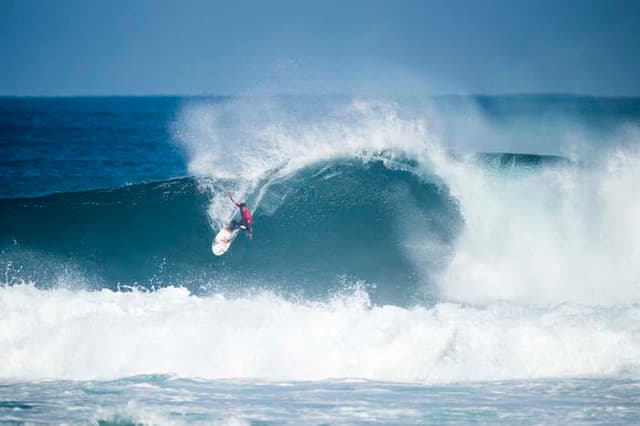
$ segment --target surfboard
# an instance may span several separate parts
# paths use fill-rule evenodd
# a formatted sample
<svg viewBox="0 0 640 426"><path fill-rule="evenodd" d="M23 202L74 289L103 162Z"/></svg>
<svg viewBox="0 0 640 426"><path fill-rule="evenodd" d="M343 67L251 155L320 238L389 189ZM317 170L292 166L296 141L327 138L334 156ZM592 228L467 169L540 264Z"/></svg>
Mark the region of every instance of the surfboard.
<svg viewBox="0 0 640 426"><path fill-rule="evenodd" d="M241 230L238 228L234 230L229 226L224 226L218 233L212 243L212 251L214 255L218 256L222 256L229 248Z"/></svg>

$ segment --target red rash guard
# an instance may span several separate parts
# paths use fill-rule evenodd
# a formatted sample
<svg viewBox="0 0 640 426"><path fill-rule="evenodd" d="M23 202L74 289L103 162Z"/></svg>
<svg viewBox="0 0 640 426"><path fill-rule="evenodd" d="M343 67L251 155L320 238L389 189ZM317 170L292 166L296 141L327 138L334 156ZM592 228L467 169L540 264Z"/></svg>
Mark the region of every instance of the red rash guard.
<svg viewBox="0 0 640 426"><path fill-rule="evenodd" d="M241 212L242 220L243 224L249 227L251 227L253 223L252 215L250 211L247 207L243 207L245 208L241 208Z"/></svg>

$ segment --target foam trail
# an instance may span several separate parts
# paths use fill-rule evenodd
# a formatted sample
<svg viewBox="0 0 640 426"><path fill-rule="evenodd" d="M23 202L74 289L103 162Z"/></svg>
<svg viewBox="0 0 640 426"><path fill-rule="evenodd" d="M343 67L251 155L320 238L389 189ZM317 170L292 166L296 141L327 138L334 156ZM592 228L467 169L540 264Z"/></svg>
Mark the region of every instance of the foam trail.
<svg viewBox="0 0 640 426"><path fill-rule="evenodd" d="M638 375L640 365L640 307L634 306L609 308L562 305L537 310L499 304L483 309L444 303L431 308L419 307L408 309L391 306L371 307L366 292L358 288L324 303L292 302L268 293L232 298L217 294L207 297L195 297L183 288L169 287L153 292L41 290L31 285L0 287L0 376L7 380L33 380L46 378L81 379L107 379L143 374L176 374L183 377L306 380L355 377L380 380L443 383L463 381L580 376Z"/></svg>

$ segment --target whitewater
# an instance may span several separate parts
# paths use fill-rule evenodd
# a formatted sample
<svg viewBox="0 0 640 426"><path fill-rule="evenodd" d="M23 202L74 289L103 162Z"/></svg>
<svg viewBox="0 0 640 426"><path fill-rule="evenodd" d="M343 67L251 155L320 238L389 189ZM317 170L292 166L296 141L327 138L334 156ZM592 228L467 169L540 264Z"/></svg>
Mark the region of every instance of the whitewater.
<svg viewBox="0 0 640 426"><path fill-rule="evenodd" d="M0 374L10 380L60 379L95 380L159 373L202 378L246 378L270 380L313 380L352 378L386 381L441 383L533 378L637 376L640 353L637 324L640 310L635 306L609 308L566 305L536 309L497 305L482 309L450 303L440 303L430 308L420 307L372 306L365 292L360 290L325 303L291 302L268 293L230 299L220 295L196 298L183 288L167 287L154 292L94 292L58 290L43 291L30 286L14 286L3 289L3 361Z"/></svg>
<svg viewBox="0 0 640 426"><path fill-rule="evenodd" d="M392 422L408 423L505 422L634 423L640 413L637 395L640 370L640 164L637 121L603 108L596 121L589 116L595 107L616 100L580 99L497 99L494 110L474 99L412 100L283 98L185 99L170 105L174 117L159 124L167 129L167 143L186 164L185 177L172 165L162 177L141 175L134 182L101 189L95 177L79 193L51 187L52 194L33 198L20 187L0 201L3 281L0 291L0 416L9 421L74 418L73 422L210 423L283 423L295 418L313 423ZM212 236L235 213L226 192L246 200L255 212L256 236L252 243L240 238L225 257L215 259L208 250ZM65 392L63 407L49 406L58 392ZM82 105L92 114L108 106ZM638 107L620 99L617 109ZM497 395L508 395L500 407Z"/></svg>

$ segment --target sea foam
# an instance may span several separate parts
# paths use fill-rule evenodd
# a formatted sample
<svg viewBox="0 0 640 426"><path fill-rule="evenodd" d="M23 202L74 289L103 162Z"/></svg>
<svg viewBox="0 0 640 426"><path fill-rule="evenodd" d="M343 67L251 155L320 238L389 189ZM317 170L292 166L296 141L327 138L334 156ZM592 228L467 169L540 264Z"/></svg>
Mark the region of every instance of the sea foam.
<svg viewBox="0 0 640 426"><path fill-rule="evenodd" d="M247 378L271 380L316 380L332 378L355 378L433 383L575 376L585 377L636 376L640 370L640 308L636 305L612 307L592 307L565 304L541 308L529 308L500 304L478 308L451 303L441 303L431 307L371 306L366 291L359 289L324 302L291 301L266 292L233 298L218 294L202 297L193 296L185 288L169 287L152 292L73 291L61 289L45 290L24 284L0 287L0 375L4 380L71 379L108 379L144 374L173 374L185 377L218 378Z"/></svg>

